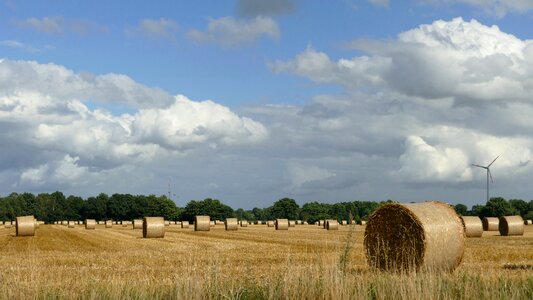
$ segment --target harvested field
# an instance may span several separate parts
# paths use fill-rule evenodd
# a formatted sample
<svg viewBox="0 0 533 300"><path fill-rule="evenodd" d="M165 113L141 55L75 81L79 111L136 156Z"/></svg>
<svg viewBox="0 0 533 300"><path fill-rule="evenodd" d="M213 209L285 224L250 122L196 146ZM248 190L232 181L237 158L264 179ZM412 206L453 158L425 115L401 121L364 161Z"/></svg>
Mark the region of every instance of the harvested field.
<svg viewBox="0 0 533 300"><path fill-rule="evenodd" d="M118 226L104 230L104 225L97 225L97 230L89 231L80 226L73 228L57 225L42 225L34 237L16 237L14 228L0 228L0 267L3 271L0 280L0 299L49 298L224 299L334 299L383 299L391 295L406 299L465 299L533 299L533 274L529 268L510 268L505 266L533 266L533 251L523 251L533 247L533 226L526 226L524 236L503 237L497 232L485 232L482 238L467 239L463 262L453 273L427 273L393 274L375 271L367 266L363 246L364 226L343 226L335 231L326 231L311 225L296 226L288 231L281 231L265 226L250 226L234 231L226 231L223 225L217 225L208 232L197 232L172 226L165 228L165 237L161 239L143 239L141 231ZM253 276L234 276L241 273L258 274Z"/></svg>

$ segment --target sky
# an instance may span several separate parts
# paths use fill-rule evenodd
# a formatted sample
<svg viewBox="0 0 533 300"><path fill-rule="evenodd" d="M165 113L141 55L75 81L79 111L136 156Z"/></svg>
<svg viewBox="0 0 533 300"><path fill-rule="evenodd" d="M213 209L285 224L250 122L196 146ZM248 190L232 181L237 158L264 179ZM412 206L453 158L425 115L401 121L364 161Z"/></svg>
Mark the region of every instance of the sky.
<svg viewBox="0 0 533 300"><path fill-rule="evenodd" d="M486 202L486 171L471 164L487 165L499 156L492 166L491 196L533 200L531 181L533 174L533 0L370 0L306 1L302 0L172 1L0 1L0 195L16 192L53 192L57 190L85 197L117 193L170 195L179 207L194 199L216 198L235 208L267 207L280 198L291 197L301 204L312 201L331 203L358 200L380 201L390 199L404 202L434 200L472 205Z"/></svg>

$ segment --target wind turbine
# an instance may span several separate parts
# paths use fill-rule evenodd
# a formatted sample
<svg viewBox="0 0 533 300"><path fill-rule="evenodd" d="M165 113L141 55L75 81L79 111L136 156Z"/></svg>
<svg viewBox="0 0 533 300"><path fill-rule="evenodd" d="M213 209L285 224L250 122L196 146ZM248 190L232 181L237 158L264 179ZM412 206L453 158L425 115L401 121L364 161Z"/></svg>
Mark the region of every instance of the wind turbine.
<svg viewBox="0 0 533 300"><path fill-rule="evenodd" d="M487 173L487 203L489 200L489 176L491 181L493 184L493 179L490 170L490 166L499 158L499 154L489 165L485 166L478 165L476 164L472 164L472 166L478 167L484 169L486 169Z"/></svg>

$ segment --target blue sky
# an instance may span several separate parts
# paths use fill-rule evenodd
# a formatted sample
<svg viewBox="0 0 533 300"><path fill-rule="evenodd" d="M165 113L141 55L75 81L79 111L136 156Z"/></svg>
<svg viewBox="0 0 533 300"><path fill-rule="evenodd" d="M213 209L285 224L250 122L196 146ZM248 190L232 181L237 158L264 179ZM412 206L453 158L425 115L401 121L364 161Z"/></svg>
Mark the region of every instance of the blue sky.
<svg viewBox="0 0 533 300"><path fill-rule="evenodd" d="M330 202L359 199L380 200L392 198L403 201L433 199L472 204L483 202L483 174L470 168L470 163L482 163L503 152L499 167L495 164L495 179L501 175L509 181L496 181L493 192L508 198L528 198L532 192L515 179L533 173L529 168L533 139L527 113L530 109L530 58L533 21L533 1L424 0L402 1L269 1L243 0L239 1L131 1L0 1L0 58L4 58L0 89L5 114L0 114L0 123L4 128L3 160L0 164L0 192L61 190L87 196L102 192L165 193L170 179L181 201L212 196L238 207L264 206L281 197L290 196L301 202L316 200Z"/></svg>

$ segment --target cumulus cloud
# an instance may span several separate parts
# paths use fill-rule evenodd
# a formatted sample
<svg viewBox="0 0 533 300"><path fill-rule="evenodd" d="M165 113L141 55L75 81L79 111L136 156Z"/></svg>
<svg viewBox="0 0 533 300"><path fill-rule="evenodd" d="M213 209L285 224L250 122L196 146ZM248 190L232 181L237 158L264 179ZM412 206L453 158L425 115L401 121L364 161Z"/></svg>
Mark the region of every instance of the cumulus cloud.
<svg viewBox="0 0 533 300"><path fill-rule="evenodd" d="M39 49L36 48L16 40L4 40L0 41L0 46L10 48L16 49L20 49L27 52L33 52L31 53L38 52L39 52Z"/></svg>
<svg viewBox="0 0 533 300"><path fill-rule="evenodd" d="M530 95L533 89L531 57L533 53L533 41L519 39L503 32L496 26L486 26L474 20L465 21L459 17L450 21L437 21L399 34L396 40L386 42L366 40L353 42L351 46L369 54L348 59L341 59L336 62L332 61L326 54L312 49L308 49L289 62L277 61L271 67L274 71L292 73L307 77L316 82L340 84L349 89L368 88L387 88L406 95L431 99L453 98L457 104L471 104L495 102L500 103L512 101L531 101Z"/></svg>
<svg viewBox="0 0 533 300"><path fill-rule="evenodd" d="M126 167L143 166L160 159L171 159L189 154L195 149L216 149L228 147L244 147L261 142L268 136L268 130L261 124L249 118L239 116L228 108L212 101L195 102L181 95L173 97L166 95L157 101L135 100L135 112L115 115L102 108L90 109L85 101L95 102L100 97L112 101L129 103L135 97L156 95L163 92L143 86L124 75L108 74L93 76L76 74L62 66L41 64L34 62L4 60L0 61L0 124L3 128L0 137L7 146L2 148L0 163L3 171L18 175L20 181L11 184L20 187L37 187L63 186L70 187L104 182L108 176L116 176L118 171Z"/></svg>
<svg viewBox="0 0 533 300"><path fill-rule="evenodd" d="M256 41L262 36L266 36L275 39L279 38L280 35L280 31L277 24L273 19L266 17L258 17L248 20L241 20L230 17L221 17L223 18L209 20L208 28L204 31L194 30L189 31L188 36L193 40L200 43L213 43L227 47L250 44Z"/></svg>
<svg viewBox="0 0 533 300"><path fill-rule="evenodd" d="M256 0L239 0L237 3L237 11L239 15L247 17L266 16L278 15L291 13L295 10L296 6L296 1L292 0L272 0L268 1Z"/></svg>
<svg viewBox="0 0 533 300"><path fill-rule="evenodd" d="M147 37L156 38L174 39L176 34L179 30L178 24L174 20L163 18L158 19L144 19L140 21L137 27L133 30L128 30L126 34L133 35L139 35Z"/></svg>

